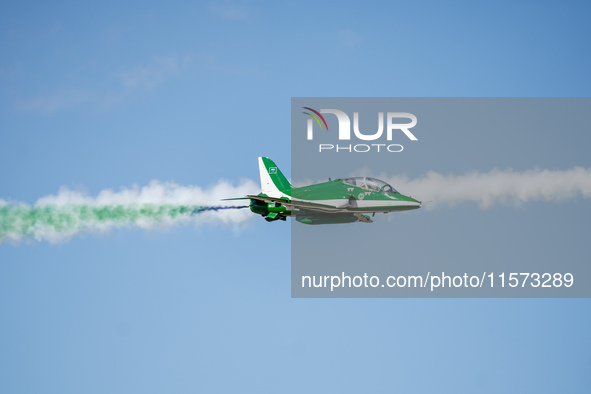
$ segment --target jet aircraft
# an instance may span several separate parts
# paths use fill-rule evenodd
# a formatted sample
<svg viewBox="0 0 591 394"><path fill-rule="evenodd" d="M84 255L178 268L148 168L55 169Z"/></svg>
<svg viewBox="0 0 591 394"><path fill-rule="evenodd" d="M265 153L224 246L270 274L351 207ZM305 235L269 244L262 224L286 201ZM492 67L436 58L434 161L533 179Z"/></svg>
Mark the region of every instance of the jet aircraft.
<svg viewBox="0 0 591 394"><path fill-rule="evenodd" d="M239 198L231 198L226 200L250 199L250 211L262 216L269 222L280 220L285 221L287 216L293 216L299 222L310 225L362 222L372 224L373 220L366 213L372 213L381 212L385 213L417 209L423 206L421 202L400 193L387 183L377 179L368 177L354 177L331 180L327 182L296 188L291 185L273 161L266 157L258 157L262 192L257 195L249 195Z"/></svg>

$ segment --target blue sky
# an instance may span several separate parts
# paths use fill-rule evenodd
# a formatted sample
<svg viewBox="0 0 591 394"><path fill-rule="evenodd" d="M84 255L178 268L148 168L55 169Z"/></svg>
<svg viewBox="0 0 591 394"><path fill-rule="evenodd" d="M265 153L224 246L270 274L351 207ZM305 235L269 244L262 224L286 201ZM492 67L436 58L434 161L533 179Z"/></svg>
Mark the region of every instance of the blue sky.
<svg viewBox="0 0 591 394"><path fill-rule="evenodd" d="M65 185L95 194L104 189L143 185L154 179L207 187L222 178L237 182L242 178L257 179L256 156L272 156L286 173L290 172L290 98L312 96L588 96L591 90L588 3L468 2L357 3L336 2L198 2L150 3L4 2L0 11L0 198L31 203ZM240 230L221 225L177 227L164 232L124 229L105 236L81 236L63 244L36 243L0 246L0 391L7 392L356 392L586 392L591 382L590 304L588 300L492 300L290 299L290 226L254 219ZM469 238L473 248L457 256L470 259L487 252L496 236L523 234L532 250L515 249L519 258L539 258L545 249L535 249L537 236L555 258L589 260L584 246L588 233L589 201L577 200L564 204L536 203L524 208L500 207L484 212L473 206L418 215L414 226L452 227ZM546 161L534 150L515 159L523 170L534 167L566 169L591 164L574 142L562 144L558 135ZM441 163L449 171L490 170L491 154L481 161ZM420 245L430 256L446 245L444 238ZM590 141L588 135L565 135L580 139L579 147ZM404 216L401 223L413 226L411 216Z"/></svg>

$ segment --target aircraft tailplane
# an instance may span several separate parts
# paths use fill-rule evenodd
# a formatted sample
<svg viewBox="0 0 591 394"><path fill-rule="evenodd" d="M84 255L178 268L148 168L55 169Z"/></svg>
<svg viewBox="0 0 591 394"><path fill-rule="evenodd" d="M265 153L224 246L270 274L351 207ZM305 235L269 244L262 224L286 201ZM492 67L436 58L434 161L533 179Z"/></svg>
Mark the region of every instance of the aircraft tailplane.
<svg viewBox="0 0 591 394"><path fill-rule="evenodd" d="M289 182L282 173L274 162L270 159L266 157L259 157L259 168L261 183L262 193L270 197L276 197L291 196L291 186Z"/></svg>

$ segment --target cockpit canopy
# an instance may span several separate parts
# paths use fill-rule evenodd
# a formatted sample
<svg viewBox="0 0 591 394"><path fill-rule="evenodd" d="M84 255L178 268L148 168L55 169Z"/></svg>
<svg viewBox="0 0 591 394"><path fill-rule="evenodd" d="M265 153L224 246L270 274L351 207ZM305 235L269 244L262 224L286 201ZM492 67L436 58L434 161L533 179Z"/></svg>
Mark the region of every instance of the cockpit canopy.
<svg viewBox="0 0 591 394"><path fill-rule="evenodd" d="M383 181L374 178L366 177L354 177L350 178L347 178L343 180L345 184L347 184L375 191L386 193L398 193L392 186Z"/></svg>

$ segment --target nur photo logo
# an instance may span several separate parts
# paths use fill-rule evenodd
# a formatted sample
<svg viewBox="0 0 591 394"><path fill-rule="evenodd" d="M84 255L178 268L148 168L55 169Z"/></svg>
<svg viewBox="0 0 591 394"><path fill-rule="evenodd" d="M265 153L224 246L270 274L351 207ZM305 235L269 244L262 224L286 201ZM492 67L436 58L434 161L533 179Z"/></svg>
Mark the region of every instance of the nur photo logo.
<svg viewBox="0 0 591 394"><path fill-rule="evenodd" d="M359 112L353 112L353 133L351 133L351 121L349 115L343 111L336 109L321 109L318 111L309 107L301 107L308 111L302 113L308 116L307 123L307 140L314 140L314 124L316 123L321 130L329 130L325 117L321 114L330 114L335 115L338 123L338 134L336 135L339 141L350 141L353 139L364 141L384 141L384 133L385 135L385 141L389 142L393 140L393 136L398 135L401 131L410 141L418 141L418 138L409 130L417 125L417 118L414 114L405 112L387 112L385 117L383 112L377 112L378 124L377 131L372 133L362 132L359 126ZM404 148L401 144L392 144L386 143L336 144L322 143L318 145L319 152L333 151L334 152L352 152L363 153L371 151L396 153L402 152ZM405 119L408 121L401 123Z"/></svg>

